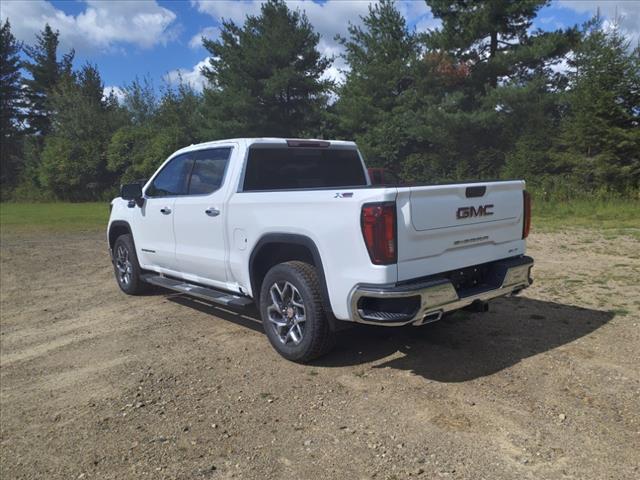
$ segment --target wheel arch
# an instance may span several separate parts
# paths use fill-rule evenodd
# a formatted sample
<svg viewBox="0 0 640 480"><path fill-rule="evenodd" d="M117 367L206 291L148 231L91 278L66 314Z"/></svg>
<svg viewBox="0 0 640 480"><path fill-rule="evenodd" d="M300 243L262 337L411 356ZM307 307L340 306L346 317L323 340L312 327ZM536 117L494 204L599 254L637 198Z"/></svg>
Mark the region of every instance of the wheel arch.
<svg viewBox="0 0 640 480"><path fill-rule="evenodd" d="M287 261L298 260L311 264L316 268L320 284L324 309L330 320L333 316L326 281L323 263L318 249L314 241L306 235L282 233L270 233L261 237L254 247L249 258L249 272L253 296L259 303L260 292L262 281L269 269L276 265Z"/></svg>
<svg viewBox="0 0 640 480"><path fill-rule="evenodd" d="M118 237L125 234L132 234L131 228L128 222L121 220L116 220L111 223L109 227L108 235L109 249L112 250L115 243Z"/></svg>

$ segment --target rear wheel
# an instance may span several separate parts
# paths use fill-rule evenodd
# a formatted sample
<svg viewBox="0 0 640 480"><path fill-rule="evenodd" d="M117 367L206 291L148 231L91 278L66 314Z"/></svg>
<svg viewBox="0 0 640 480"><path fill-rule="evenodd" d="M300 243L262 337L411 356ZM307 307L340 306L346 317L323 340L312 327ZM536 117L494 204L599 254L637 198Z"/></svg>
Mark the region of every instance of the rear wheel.
<svg viewBox="0 0 640 480"><path fill-rule="evenodd" d="M131 234L125 234L117 238L113 248L113 261L114 271L118 285L122 291L130 295L137 295L148 291L149 285L141 279L141 272Z"/></svg>
<svg viewBox="0 0 640 480"><path fill-rule="evenodd" d="M290 261L275 266L268 272L263 281L260 296L260 310L264 328L271 345L284 357L295 362L307 362L328 352L332 346L334 337L325 314L321 296L320 283L315 268L311 265L298 261Z"/></svg>

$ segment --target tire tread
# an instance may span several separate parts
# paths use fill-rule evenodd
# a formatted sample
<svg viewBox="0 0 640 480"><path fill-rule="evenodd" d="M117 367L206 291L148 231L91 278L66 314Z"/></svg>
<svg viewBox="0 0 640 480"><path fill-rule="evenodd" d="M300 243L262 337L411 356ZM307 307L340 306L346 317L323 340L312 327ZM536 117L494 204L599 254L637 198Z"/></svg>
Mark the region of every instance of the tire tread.
<svg viewBox="0 0 640 480"><path fill-rule="evenodd" d="M307 287L311 294L312 299L305 299L305 308L313 311L314 325L314 333L311 337L311 342L307 349L303 352L295 355L282 351L276 343L271 342L279 353L286 358L293 361L301 363L306 363L319 357L327 353L333 347L335 339L335 334L331 329L327 318L322 297L322 290L319 278L315 267L305 262L294 260L281 263L272 268L265 277L265 284L271 282L266 282L266 279L275 268L284 268L288 270L294 275L300 277Z"/></svg>
<svg viewBox="0 0 640 480"><path fill-rule="evenodd" d="M310 350L302 361L308 361L319 357L327 353L334 346L335 340L335 336L331 330L328 322L326 319L326 314L322 298L322 290L315 266L301 261L290 261L285 263L304 277L313 294L313 308L318 316L317 318L321 318L325 320L319 323L319 335L314 337Z"/></svg>
<svg viewBox="0 0 640 480"><path fill-rule="evenodd" d="M116 278L116 281L123 292L129 295L141 295L149 291L150 285L142 280L141 275L142 271L139 264L138 260L132 235L128 233L119 236L114 243L113 251L115 251L119 242L124 243L129 252L130 258L132 262L134 271L133 275L131 288L127 290L123 289L118 280ZM115 258L113 261L115 270Z"/></svg>

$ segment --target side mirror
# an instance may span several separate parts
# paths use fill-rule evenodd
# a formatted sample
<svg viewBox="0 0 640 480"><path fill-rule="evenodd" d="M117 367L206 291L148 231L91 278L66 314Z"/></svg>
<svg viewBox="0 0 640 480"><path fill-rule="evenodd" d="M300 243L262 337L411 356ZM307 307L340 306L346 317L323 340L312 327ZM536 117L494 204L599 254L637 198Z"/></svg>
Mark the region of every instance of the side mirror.
<svg viewBox="0 0 640 480"><path fill-rule="evenodd" d="M139 183L133 183L121 185L120 195L124 200L128 200L131 206L132 202L140 207L144 204L144 200L142 190L142 185Z"/></svg>

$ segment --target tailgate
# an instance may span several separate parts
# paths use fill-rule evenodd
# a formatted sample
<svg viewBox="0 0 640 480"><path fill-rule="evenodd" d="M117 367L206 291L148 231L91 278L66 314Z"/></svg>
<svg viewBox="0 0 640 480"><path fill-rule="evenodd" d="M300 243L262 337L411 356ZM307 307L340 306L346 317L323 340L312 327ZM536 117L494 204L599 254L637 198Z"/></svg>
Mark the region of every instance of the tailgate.
<svg viewBox="0 0 640 480"><path fill-rule="evenodd" d="M496 182L399 188L397 198L398 230L398 280L402 281L518 255L525 254L522 237L523 221L523 181Z"/></svg>

